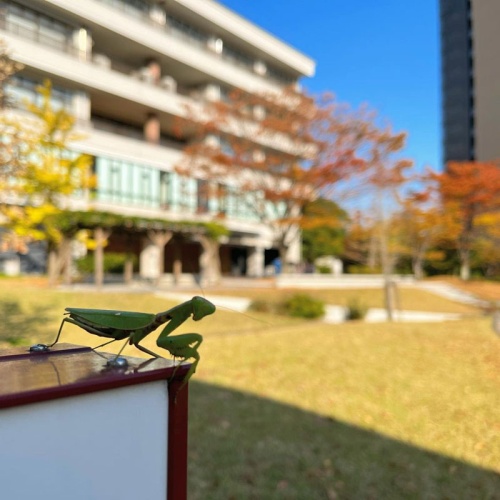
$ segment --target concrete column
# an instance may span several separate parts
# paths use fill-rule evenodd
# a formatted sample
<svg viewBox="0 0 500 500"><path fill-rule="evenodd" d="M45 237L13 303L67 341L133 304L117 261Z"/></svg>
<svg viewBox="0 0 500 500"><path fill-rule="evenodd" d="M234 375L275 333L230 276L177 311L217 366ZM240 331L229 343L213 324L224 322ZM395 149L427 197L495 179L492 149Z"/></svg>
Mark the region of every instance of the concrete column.
<svg viewBox="0 0 500 500"><path fill-rule="evenodd" d="M146 241L145 245L140 254L139 261L139 273L142 279L143 278L155 280L159 278L159 270L158 265L160 250L157 245L154 245L151 241Z"/></svg>
<svg viewBox="0 0 500 500"><path fill-rule="evenodd" d="M90 125L91 113L91 106L90 99L87 93L83 91L78 91L73 95L72 102L72 113L80 125L84 124Z"/></svg>
<svg viewBox="0 0 500 500"><path fill-rule="evenodd" d="M218 101L220 100L221 94L220 86L216 84L207 84L204 90L203 94L204 98L208 101Z"/></svg>
<svg viewBox="0 0 500 500"><path fill-rule="evenodd" d="M147 61L146 66L149 70L151 77L151 81L156 85L158 85L160 81L161 77L161 69L160 65L157 60L153 59L151 59Z"/></svg>
<svg viewBox="0 0 500 500"><path fill-rule="evenodd" d="M247 275L251 277L262 277L264 274L264 248L260 247L255 247L249 249L247 260Z"/></svg>
<svg viewBox="0 0 500 500"><path fill-rule="evenodd" d="M85 28L81 27L73 32L73 45L77 51L79 59L83 61L87 61L91 59L92 53L92 47L93 43L91 33Z"/></svg>
<svg viewBox="0 0 500 500"><path fill-rule="evenodd" d="M220 38L216 36L211 36L208 41L207 44L208 48L213 52L218 55L221 55L223 50L223 40Z"/></svg>
<svg viewBox="0 0 500 500"><path fill-rule="evenodd" d="M260 60L256 60L254 63L254 72L259 75L264 76L267 72L267 67L264 61Z"/></svg>
<svg viewBox="0 0 500 500"><path fill-rule="evenodd" d="M154 144L159 144L161 134L160 123L159 119L157 115L151 112L148 116L146 121L144 125L144 136L147 142Z"/></svg>

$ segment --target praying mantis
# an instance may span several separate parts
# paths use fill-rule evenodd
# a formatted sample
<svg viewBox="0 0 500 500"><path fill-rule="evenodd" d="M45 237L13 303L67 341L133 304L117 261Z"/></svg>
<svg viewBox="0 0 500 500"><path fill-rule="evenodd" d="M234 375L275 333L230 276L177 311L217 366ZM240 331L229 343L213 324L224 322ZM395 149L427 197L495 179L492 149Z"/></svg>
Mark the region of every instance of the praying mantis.
<svg viewBox="0 0 500 500"><path fill-rule="evenodd" d="M197 333L189 333L170 336L170 334L190 317L196 322L215 312L216 308L211 302L201 296L196 296L191 299L168 310L157 314L111 310L72 308L66 308L66 316L62 321L55 340L51 345L37 344L31 347L29 351L47 351L57 343L60 337L63 326L66 322L76 325L91 334L111 339L95 348L101 347L119 340L128 339L114 359L115 363L127 344L133 345L143 352L157 358L162 357L141 345L141 341L161 325L167 323L157 339L156 343L160 347L167 350L174 358L179 358L184 361L191 358L195 359L184 379L186 383L195 372L200 359L198 349L204 337Z"/></svg>

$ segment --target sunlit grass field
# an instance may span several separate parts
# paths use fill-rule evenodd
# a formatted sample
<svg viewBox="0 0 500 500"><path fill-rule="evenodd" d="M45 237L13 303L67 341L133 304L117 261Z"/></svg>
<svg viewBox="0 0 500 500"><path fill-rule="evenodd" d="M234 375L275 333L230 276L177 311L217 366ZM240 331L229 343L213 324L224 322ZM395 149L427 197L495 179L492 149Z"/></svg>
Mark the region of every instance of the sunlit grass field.
<svg viewBox="0 0 500 500"><path fill-rule="evenodd" d="M204 337L199 368L190 385L190 434L189 479L190 499L332 499L337 498L500 499L500 340L491 329L491 319L474 310L421 291L404 290L404 308L448 312L467 312L469 317L459 321L427 324L395 323L368 324L357 322L335 325L254 313L247 315L221 310L197 323L189 321L178 332L200 332ZM26 329L21 319L5 320L2 328L15 328L28 341L50 341L57 331L65 306L159 312L176 304L147 293L84 293L55 291L20 280L1 280L0 285L0 306L16 304L24 313ZM68 324L60 341L96 346L102 340ZM373 308L381 298L379 291L334 291L321 291L345 300L349 293L365 293L361 298ZM276 290L258 290L259 298L276 299ZM143 344L156 351L154 333ZM249 296L256 291L239 290L239 294ZM130 347L127 354L142 355Z"/></svg>

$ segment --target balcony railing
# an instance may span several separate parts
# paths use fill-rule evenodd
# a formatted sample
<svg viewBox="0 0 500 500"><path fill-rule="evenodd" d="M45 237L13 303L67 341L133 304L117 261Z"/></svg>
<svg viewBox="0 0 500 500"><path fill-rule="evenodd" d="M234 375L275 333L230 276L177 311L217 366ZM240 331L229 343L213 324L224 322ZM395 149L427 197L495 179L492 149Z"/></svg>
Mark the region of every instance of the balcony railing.
<svg viewBox="0 0 500 500"><path fill-rule="evenodd" d="M159 11L148 11L138 8L134 9L130 2L126 2L122 0L97 0L97 1L119 10L125 14L140 20L148 25L167 33L176 38L181 39L197 46L203 50L214 55L214 53L209 44L212 34L203 32L179 19L165 13L161 12L162 15L158 15ZM287 85L293 83L295 79L270 66L268 68L268 74L262 76L254 71L254 65L256 61L249 55L229 46L226 47L223 42L221 52L217 54L223 59L248 71L254 75L268 81L271 80L281 85Z"/></svg>
<svg viewBox="0 0 500 500"><path fill-rule="evenodd" d="M77 56L81 55L81 51L75 47L71 38L57 39L39 31L31 29L25 26L13 19L8 17L0 11L0 29L13 34L32 41L52 48L58 51Z"/></svg>
<svg viewBox="0 0 500 500"><path fill-rule="evenodd" d="M132 4L118 0L96 0L112 8L117 9L129 16L161 31L181 40L187 41L210 54L215 55L209 44L211 36L170 15L156 16L148 11L137 8ZM25 26L14 18L7 15L5 11L0 11L0 28L13 34L78 58L87 59L89 54L75 46L71 36L55 38L45 32ZM223 43L221 52L217 54L220 58L249 72L255 76L281 84L290 84L294 79L269 66L267 75L260 75L254 71L254 59L249 55L235 48ZM121 73L132 75L141 78L141 72L135 68L124 68L122 63L109 60L109 67ZM107 57L99 54L96 63L102 66L101 60Z"/></svg>

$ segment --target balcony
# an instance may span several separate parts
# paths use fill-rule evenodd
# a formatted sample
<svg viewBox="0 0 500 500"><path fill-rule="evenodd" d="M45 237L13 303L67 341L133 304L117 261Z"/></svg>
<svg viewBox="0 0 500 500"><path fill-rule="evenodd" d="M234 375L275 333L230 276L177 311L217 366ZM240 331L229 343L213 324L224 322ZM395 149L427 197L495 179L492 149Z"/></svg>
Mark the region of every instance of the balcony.
<svg viewBox="0 0 500 500"><path fill-rule="evenodd" d="M196 45L207 53L216 52L219 57L233 65L243 68L250 74L254 75L259 73L256 69L257 59L243 50L239 50L222 40L218 40L214 47L211 42L216 36L212 33L196 28L158 7L149 10L149 5L145 3L139 3L135 6L129 2L121 0L97 0L141 21L147 25L166 32L174 38L182 39L192 45ZM260 75L265 80L270 80L279 85L288 85L295 82L296 78L286 75L282 71L278 70L271 65L265 76Z"/></svg>
<svg viewBox="0 0 500 500"><path fill-rule="evenodd" d="M260 91L275 91L286 82L278 82L264 75L258 74L257 69L249 67L249 62L240 57L236 63L234 50L224 51L222 46L218 45L218 39L211 34L199 31L180 21L161 13L157 9L147 13L143 11L133 12L125 8L123 3L114 1L111 6L108 0L86 0L86 2L68 2L64 0L44 0L43 5L48 4L59 10L67 11L73 20L89 28L95 42L95 51L106 51L110 59L118 59L117 55L138 54L142 52L144 57L153 56L161 60L162 65L174 67L176 72L169 73L175 77L177 72L182 83L188 86L200 84L212 80L223 82L230 86L239 87L251 92Z"/></svg>
<svg viewBox="0 0 500 500"><path fill-rule="evenodd" d="M0 30L7 44L12 51L13 58L23 64L28 72L42 73L53 79L71 82L67 87L82 88L93 93L93 102L100 100L116 107L117 102L124 112L133 113L141 113L147 110L154 109L172 116L185 116L187 105L193 105L192 99L171 91L167 88L155 85L144 78L141 72L112 62L103 65L103 60L97 59L92 61L80 60L76 57L74 48L66 44L54 46L52 43L44 44L44 37L24 36L29 34L20 29L10 22L5 31Z"/></svg>

